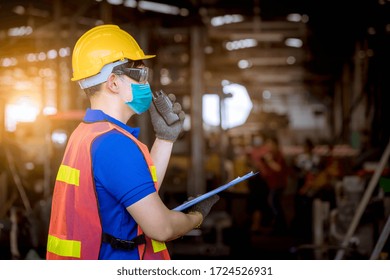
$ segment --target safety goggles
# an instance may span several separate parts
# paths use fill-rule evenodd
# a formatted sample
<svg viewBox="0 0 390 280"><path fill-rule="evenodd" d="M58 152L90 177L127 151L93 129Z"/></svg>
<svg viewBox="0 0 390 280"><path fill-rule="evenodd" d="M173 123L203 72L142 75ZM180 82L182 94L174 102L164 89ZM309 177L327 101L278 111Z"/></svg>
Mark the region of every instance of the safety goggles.
<svg viewBox="0 0 390 280"><path fill-rule="evenodd" d="M123 68L116 70L113 71L114 74L121 75L125 75L134 80L140 83L144 83L148 81L149 73L149 68L147 67L144 67L140 68Z"/></svg>

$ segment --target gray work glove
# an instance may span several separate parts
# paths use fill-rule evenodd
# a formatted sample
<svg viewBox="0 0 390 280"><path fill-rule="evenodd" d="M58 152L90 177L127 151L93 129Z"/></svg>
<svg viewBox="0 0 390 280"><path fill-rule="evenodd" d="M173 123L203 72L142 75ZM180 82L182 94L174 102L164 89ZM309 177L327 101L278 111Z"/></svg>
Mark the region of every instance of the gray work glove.
<svg viewBox="0 0 390 280"><path fill-rule="evenodd" d="M204 220L207 215L208 215L210 211L212 206L219 200L219 196L216 194L206 199L201 201L194 205L188 208L186 212L188 213L193 212L200 212L202 215ZM190 197L189 200L194 199Z"/></svg>
<svg viewBox="0 0 390 280"><path fill-rule="evenodd" d="M176 141L182 130L185 114L180 104L176 102L176 98L174 94L169 94L168 96L164 96L165 98L169 98L168 102L161 102L163 97L161 96L152 98L154 99L149 109L152 124L157 138L160 139L167 140L172 142ZM172 123L168 120L173 116L178 120Z"/></svg>

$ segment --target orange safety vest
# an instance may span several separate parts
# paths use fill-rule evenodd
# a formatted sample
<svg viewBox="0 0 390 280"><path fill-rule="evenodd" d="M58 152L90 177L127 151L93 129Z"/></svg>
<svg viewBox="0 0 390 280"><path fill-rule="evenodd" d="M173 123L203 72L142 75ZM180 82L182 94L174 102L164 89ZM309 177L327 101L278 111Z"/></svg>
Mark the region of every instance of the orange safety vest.
<svg viewBox="0 0 390 280"><path fill-rule="evenodd" d="M147 163L153 179L156 190L158 190L157 177L155 167L147 147L126 130L109 122L97 122L95 123L80 123L70 138L65 151L64 156L57 175L52 200L52 208L47 245L47 250L46 259L76 259L97 260L102 242L102 230L95 187L93 179L90 150L92 143L96 137L111 130L116 129L134 141L142 152ZM138 248L140 259L166 260L170 259L169 253L164 242L155 241L145 236L146 244L140 244ZM143 234L142 230L138 225L138 235Z"/></svg>

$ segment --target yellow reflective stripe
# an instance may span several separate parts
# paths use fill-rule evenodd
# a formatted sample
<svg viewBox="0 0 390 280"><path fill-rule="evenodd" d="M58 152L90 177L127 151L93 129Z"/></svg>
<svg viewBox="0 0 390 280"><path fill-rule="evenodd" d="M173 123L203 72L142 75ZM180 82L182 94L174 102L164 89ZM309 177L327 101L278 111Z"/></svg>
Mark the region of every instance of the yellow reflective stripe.
<svg viewBox="0 0 390 280"><path fill-rule="evenodd" d="M153 251L155 253L162 251L166 249L167 249L165 242L162 242L151 239Z"/></svg>
<svg viewBox="0 0 390 280"><path fill-rule="evenodd" d="M61 239L52 235L48 235L48 237L47 250L50 252L60 256L69 257L80 258L81 252L81 242L79 241L71 240L67 240Z"/></svg>
<svg viewBox="0 0 390 280"><path fill-rule="evenodd" d="M150 166L150 171L152 176L153 182L157 182L157 174L156 167L153 165Z"/></svg>
<svg viewBox="0 0 390 280"><path fill-rule="evenodd" d="M79 186L80 170L64 165L60 165L56 180L60 181L77 186Z"/></svg>

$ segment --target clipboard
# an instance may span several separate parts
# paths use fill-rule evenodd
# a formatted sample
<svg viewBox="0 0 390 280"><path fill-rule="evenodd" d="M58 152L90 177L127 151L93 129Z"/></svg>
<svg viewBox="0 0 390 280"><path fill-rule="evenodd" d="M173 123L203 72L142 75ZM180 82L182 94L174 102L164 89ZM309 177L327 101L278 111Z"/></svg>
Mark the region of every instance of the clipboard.
<svg viewBox="0 0 390 280"><path fill-rule="evenodd" d="M172 210L178 211L182 211L190 207L195 204L199 203L201 201L210 197L239 183L257 174L258 172L255 173L252 171L250 172L227 183L215 189L197 197L180 205L173 209Z"/></svg>

